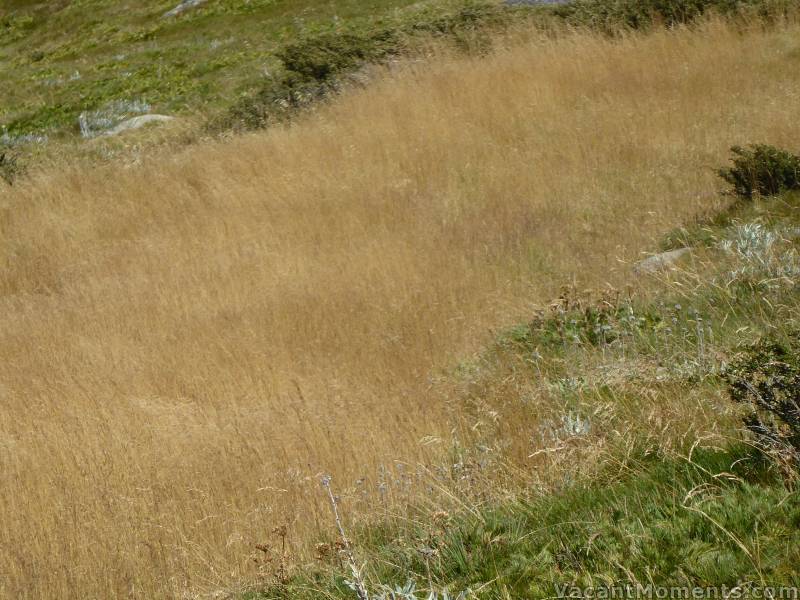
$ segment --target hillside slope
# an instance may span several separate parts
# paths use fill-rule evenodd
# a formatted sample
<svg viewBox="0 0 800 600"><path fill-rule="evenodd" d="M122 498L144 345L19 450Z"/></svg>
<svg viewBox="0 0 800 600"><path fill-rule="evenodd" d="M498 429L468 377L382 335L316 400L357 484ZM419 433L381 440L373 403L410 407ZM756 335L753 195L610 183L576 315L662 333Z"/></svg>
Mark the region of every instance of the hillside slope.
<svg viewBox="0 0 800 600"><path fill-rule="evenodd" d="M109 165L38 173L0 194L0 515L0 595L12 597L167 598L236 588L256 576L250 553L270 528L287 525L292 555L303 558L332 520L318 477L330 473L347 501L348 519L403 513L422 497L435 501L449 496L430 488L424 473L436 473L483 501L532 483L503 473L531 473L541 446L535 423L549 396L502 374L485 390L506 412L469 400L452 380L453 369L469 374L475 365L463 360L493 341L499 326L524 320L567 281L580 288L624 287L631 280L630 265L666 231L724 204L713 167L725 163L732 144L762 141L797 150L800 32L794 23L749 27L712 20L701 26L612 38L584 33L557 37L520 32L483 57L447 56L397 67L366 88L354 90L286 127L146 157L139 166ZM652 413L668 447L674 434L690 441L721 430L719 398L710 404L688 401ZM484 484L458 470L462 445L497 425L504 432L495 463L509 466ZM569 390L574 373L565 373L555 384Z"/></svg>
<svg viewBox="0 0 800 600"><path fill-rule="evenodd" d="M337 29L341 23L369 28L378 22L400 18L402 9L421 11L431 7L447 7L448 1L415 2L410 0L211 0L174 17L163 16L177 4L177 0L146 0L141 2L105 0L42 2L15 0L0 5L0 71L4 80L0 90L0 124L12 139L27 135L57 136L77 132L80 112L113 108L113 103L125 103L135 111L135 103L148 104L153 111L172 114L210 113L229 105L238 94L253 87L276 66L271 53L283 43L316 32Z"/></svg>
<svg viewBox="0 0 800 600"><path fill-rule="evenodd" d="M426 598L430 590L471 591L466 598L515 599L614 597L753 597L793 597L800 585L800 492L797 488L800 429L798 405L800 374L800 192L736 201L712 217L676 230L664 239L690 252L670 269L649 274L637 289L588 291L566 287L556 302L500 334L455 375L474 445L454 448L451 468L426 476L427 481L448 491L419 498L408 515L387 514L348 531L364 586L380 597L402 600ZM329 526L319 534L316 559L282 575L278 561L260 563L264 581L248 598L357 598L345 581L354 579L331 515ZM770 431L765 412L745 430L742 419L750 408L736 388L768 402L784 397L789 407L780 428L794 438L794 450L777 443L775 431L759 441L756 431ZM347 516L359 505L358 491L335 479L328 484L341 491L337 509ZM274 559L280 538L265 531L260 548ZM514 493L496 493L510 479L528 483ZM410 581L419 591L415 594L387 591L408 589ZM800 189L800 171L795 172L794 189Z"/></svg>

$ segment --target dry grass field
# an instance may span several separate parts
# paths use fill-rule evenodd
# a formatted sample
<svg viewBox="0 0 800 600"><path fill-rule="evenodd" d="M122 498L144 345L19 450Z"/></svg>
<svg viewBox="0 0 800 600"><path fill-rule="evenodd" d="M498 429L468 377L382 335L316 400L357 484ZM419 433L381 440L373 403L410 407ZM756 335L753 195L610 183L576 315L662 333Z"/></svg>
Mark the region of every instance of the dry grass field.
<svg viewBox="0 0 800 600"><path fill-rule="evenodd" d="M401 66L287 127L190 148L176 155L154 153L139 164L48 170L0 194L0 598L185 598L227 588L252 576L251 549L274 526L288 523L293 546L312 541L332 523L318 477L327 472L341 488L369 488L363 514L397 505L420 490L393 484L396 461L413 464L444 461L459 406L435 384L444 372L492 338L492 332L553 297L565 281L582 286L625 285L632 260L653 247L659 234L718 203L715 167L726 162L730 145L758 141L791 147L800 137L800 27L743 30L712 21L695 29L609 39L576 33L555 40L516 35L483 58L447 57Z"/></svg>

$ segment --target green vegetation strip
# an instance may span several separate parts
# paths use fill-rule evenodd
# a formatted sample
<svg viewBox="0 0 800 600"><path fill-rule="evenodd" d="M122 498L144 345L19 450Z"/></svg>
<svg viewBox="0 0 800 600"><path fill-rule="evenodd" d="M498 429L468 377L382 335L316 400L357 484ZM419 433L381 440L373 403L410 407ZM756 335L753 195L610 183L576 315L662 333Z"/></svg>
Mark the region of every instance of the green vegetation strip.
<svg viewBox="0 0 800 600"><path fill-rule="evenodd" d="M766 20L777 19L798 8L799 0L579 0L563 5L508 5L487 0L374 0L370 2L306 0L212 0L171 19L162 17L175 0L155 0L122 4L105 0L84 0L63 5L15 1L0 9L0 68L8 77L0 93L0 120L6 145L33 135L56 137L78 134L78 117L82 112L100 110L112 103L137 101L149 104L156 113L210 115L210 131L260 127L284 118L337 89L340 78L367 63L380 62L408 51L434 37L445 37L466 51L481 52L491 45L492 33L522 19L535 27L584 27L614 35L623 30L689 23L708 12L751 15Z"/></svg>
<svg viewBox="0 0 800 600"><path fill-rule="evenodd" d="M401 584L411 578L453 590L471 589L478 598L556 598L565 585L598 589L623 585L759 587L757 586L800 586L796 565L800 562L800 494L788 490L765 461L745 445L724 451L699 451L683 460L663 460L657 456L641 457L631 467L632 475L606 474L589 484L569 486L560 493L526 501L512 502L409 531L373 529L358 539L380 581ZM254 594L248 598L355 598L344 578L322 568L303 572L285 585Z"/></svg>

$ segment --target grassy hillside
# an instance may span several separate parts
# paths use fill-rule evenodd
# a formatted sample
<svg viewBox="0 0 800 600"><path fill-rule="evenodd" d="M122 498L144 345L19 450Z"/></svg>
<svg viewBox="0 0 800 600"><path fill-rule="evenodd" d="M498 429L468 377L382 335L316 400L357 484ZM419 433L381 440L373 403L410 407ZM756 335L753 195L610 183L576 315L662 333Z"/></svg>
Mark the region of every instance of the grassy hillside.
<svg viewBox="0 0 800 600"><path fill-rule="evenodd" d="M306 561L332 517L318 477L332 475L349 529L358 520L412 518L421 498L459 518L459 510L478 517L525 491L555 490L616 462L626 471L637 457L721 444L738 433L738 415L709 376L731 340L795 318L794 296L770 296L741 310L718 286L692 301L693 275L672 281L670 305L640 308L653 327L621 344L591 350L556 339L544 362L535 359L537 328L513 326L559 295L560 287L624 290L610 294L620 302L629 283L656 297L660 283L631 275L631 263L656 246L664 232L726 206L714 168L727 162L731 145L760 140L797 151L800 37L797 24L732 26L714 19L694 28L610 37L581 32L559 37L516 31L485 56L442 55L402 65L286 127L145 157L139 165L109 165L36 173L0 194L0 488L0 595L15 597L174 597L242 590L261 575L274 583L279 562L254 564L251 555L273 527L287 526L286 550L294 563ZM473 584L487 572L456 572L448 561L436 580ZM592 437L559 438L562 418L581 431L588 414ZM703 483L696 471L681 475L684 487ZM788 502L777 523L792 523L794 504ZM699 311L674 314L679 304ZM697 314L715 325L707 333ZM654 496L641 495L641 511ZM767 490L765 504L781 492Z"/></svg>
<svg viewBox="0 0 800 600"><path fill-rule="evenodd" d="M0 9L0 69L4 74L4 85L0 91L0 147L28 145L28 152L40 153L42 141L73 140L80 131L94 133L92 123L114 122L146 111L184 117L184 129L212 119L214 131L263 124L262 111L272 112L276 106L304 104L298 97L313 97L332 84L325 75L356 71L364 62L381 61L427 47L432 38L446 37L467 49L485 51L492 43L487 33L524 20L544 28L583 27L613 35L623 29L646 29L653 26L689 23L709 10L777 19L798 2L794 0L633 0L576 0L567 4L504 3L497 0L207 0L172 17L168 15L177 0L114 1L84 0L76 2L6 2ZM83 149L65 151L72 155Z"/></svg>
<svg viewBox="0 0 800 600"><path fill-rule="evenodd" d="M11 137L32 134L55 136L77 132L80 112L101 109L113 101L148 102L154 112L183 115L212 113L231 104L237 95L254 87L276 67L273 50L300 37L347 26L368 28L385 21L400 20L407 14L455 4L446 1L380 0L211 0L176 17L164 18L164 14L178 4L176 0L115 1L101 0L33 2L21 1L4 2L0 10L0 67L4 84L0 90L0 122Z"/></svg>

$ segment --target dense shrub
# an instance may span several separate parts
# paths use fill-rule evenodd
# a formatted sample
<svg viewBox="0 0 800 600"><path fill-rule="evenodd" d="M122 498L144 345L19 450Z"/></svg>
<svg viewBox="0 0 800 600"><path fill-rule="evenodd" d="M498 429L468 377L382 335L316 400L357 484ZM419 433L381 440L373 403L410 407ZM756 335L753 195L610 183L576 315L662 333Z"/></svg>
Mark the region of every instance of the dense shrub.
<svg viewBox="0 0 800 600"><path fill-rule="evenodd" d="M304 80L322 82L337 74L351 70L366 62L377 62L399 51L400 43L398 32L387 29L382 29L370 34L342 33L325 33L317 36L306 38L286 46L276 54L287 72L295 74Z"/></svg>
<svg viewBox="0 0 800 600"><path fill-rule="evenodd" d="M342 75L354 71L365 63L379 62L400 51L401 43L398 32L388 29L381 29L371 33L337 32L328 32L300 39L283 47L276 54L282 65L279 74L267 80L253 93L242 98L211 125L211 129L219 130L232 129L254 129L285 120L301 109L327 96L338 88L338 80Z"/></svg>
<svg viewBox="0 0 800 600"><path fill-rule="evenodd" d="M668 26L688 24L712 10L724 15L730 15L749 8L764 18L785 12L791 3L772 0L575 0L554 9L555 13L572 25L589 27L593 29L616 33L620 28L639 29L662 24Z"/></svg>
<svg viewBox="0 0 800 600"><path fill-rule="evenodd" d="M507 22L510 15L503 6L477 1L467 3L459 9L451 13L434 15L420 15L403 26L403 30L407 33L424 32L447 35L457 35L467 32L482 29L489 25L497 26Z"/></svg>
<svg viewBox="0 0 800 600"><path fill-rule="evenodd" d="M329 93L332 83L308 81L289 72L267 80L256 92L241 98L223 114L219 116L208 124L207 128L211 131L219 132L228 130L255 129L262 128L276 122L284 121L301 109L323 98Z"/></svg>
<svg viewBox="0 0 800 600"><path fill-rule="evenodd" d="M8 152L0 152L0 179L4 180L7 184L11 185L21 171L21 167L18 161L17 157Z"/></svg>
<svg viewBox="0 0 800 600"><path fill-rule="evenodd" d="M800 331L792 331L786 340L767 338L745 349L739 357L726 370L730 396L735 401L747 405L750 409L744 420L747 427L764 447L790 459L796 466L800 451Z"/></svg>
<svg viewBox="0 0 800 600"><path fill-rule="evenodd" d="M744 148L737 146L733 147L732 151L734 155L732 167L719 170L719 174L724 180L733 185L734 191L739 197L750 199L756 194L766 196L777 194L784 191L800 189L800 157L789 152L767 145L759 144Z"/></svg>

